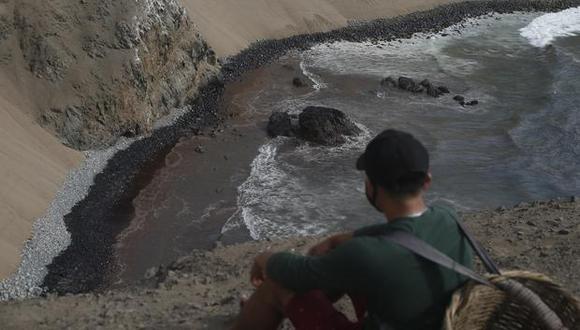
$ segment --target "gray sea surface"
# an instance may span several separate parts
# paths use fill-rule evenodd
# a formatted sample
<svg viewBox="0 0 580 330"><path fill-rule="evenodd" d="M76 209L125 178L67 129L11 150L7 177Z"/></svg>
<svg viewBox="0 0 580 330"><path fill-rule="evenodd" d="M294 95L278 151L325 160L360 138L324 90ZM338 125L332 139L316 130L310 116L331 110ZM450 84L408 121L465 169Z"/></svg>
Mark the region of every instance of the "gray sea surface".
<svg viewBox="0 0 580 330"><path fill-rule="evenodd" d="M341 147L332 149L307 145L295 146L293 141L280 137L262 146L258 157L254 160L250 177L240 186L238 199L239 213L230 220L224 231L246 227L254 239L315 234L354 228L380 220L381 216L368 206L363 189L363 176L354 169L354 162L372 136L387 128L395 128L411 132L426 144L431 153L434 184L428 195L429 202L448 204L461 211L510 205L520 202L580 194L580 37L569 31L563 36L557 35L543 46L537 46L538 41L523 36L523 31L541 14L522 14L485 17L465 23L465 28L451 27L438 36L417 36L413 39L375 44L343 42L319 46L287 59L300 61L303 72L312 80L314 90L306 95L283 97L275 90L261 90L252 107L269 108L273 111L299 111L310 105L324 105L342 110L365 129L365 134ZM418 81L428 79L435 84L447 86L453 94L437 98L405 92L394 88L382 88L379 83L386 76L408 76ZM478 100L478 106L464 107L452 99L456 95L464 95L467 101Z"/></svg>
<svg viewBox="0 0 580 330"><path fill-rule="evenodd" d="M124 269L117 278L120 285L141 279L148 268L169 262L196 249L211 249L218 241L226 244L251 239L272 239L281 237L322 234L351 229L385 220L368 203L364 194L363 175L354 169L355 161L372 137L387 127L410 131L424 142L431 153L434 183L427 196L429 202L448 204L461 211L508 206L521 202L580 194L580 37L573 31L580 31L580 10L555 16L522 13L473 19L434 35L418 35L411 39L373 44L344 42L319 45L307 51L289 54L278 62L250 73L240 82L227 88L223 111L237 113L218 135L193 136L178 143L165 159L165 166L156 171L151 182L133 202L135 213L129 227L119 238L117 256ZM363 129L363 134L336 148L309 145L290 138L269 139L264 132L268 116L274 111L298 112L311 105L330 106L344 111ZM387 76L407 76L419 81L427 78L434 84L447 86L453 94L437 98L381 87L379 82ZM464 107L452 99L457 94L479 102L478 106ZM311 83L309 88L294 88L291 79L301 75Z"/></svg>

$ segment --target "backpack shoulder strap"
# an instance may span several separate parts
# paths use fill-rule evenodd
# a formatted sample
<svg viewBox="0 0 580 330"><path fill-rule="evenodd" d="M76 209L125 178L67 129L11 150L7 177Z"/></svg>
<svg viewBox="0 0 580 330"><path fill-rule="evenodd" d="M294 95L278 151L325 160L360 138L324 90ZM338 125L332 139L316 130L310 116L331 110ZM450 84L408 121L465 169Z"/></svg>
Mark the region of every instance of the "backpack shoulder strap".
<svg viewBox="0 0 580 330"><path fill-rule="evenodd" d="M455 220L462 233L468 241L478 256L482 261L486 269L489 273L497 275L501 275L500 270L492 259L482 246L473 237L465 227L461 221Z"/></svg>
<svg viewBox="0 0 580 330"><path fill-rule="evenodd" d="M469 278L477 282L485 285L494 286L494 285L482 276L476 273L472 270L460 264L422 240L411 234L403 231L393 231L381 236L381 238L394 243L405 248L414 253L428 260L453 271Z"/></svg>

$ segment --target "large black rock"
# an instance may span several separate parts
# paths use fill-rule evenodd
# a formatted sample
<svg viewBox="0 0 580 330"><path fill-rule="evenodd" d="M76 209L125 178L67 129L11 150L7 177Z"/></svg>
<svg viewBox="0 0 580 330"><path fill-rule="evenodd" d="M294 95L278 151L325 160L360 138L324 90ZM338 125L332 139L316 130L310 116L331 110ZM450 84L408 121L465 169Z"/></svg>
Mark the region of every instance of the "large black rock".
<svg viewBox="0 0 580 330"><path fill-rule="evenodd" d="M361 130L357 127L355 123L351 120L342 112L336 109L312 106L305 109L298 115L291 115L287 113L276 112L271 115L268 125L268 134L272 137L283 136L292 137L296 137L309 142L329 146L334 146L342 144L346 142L345 136L354 136L360 134Z"/></svg>
<svg viewBox="0 0 580 330"><path fill-rule="evenodd" d="M361 130L342 112L336 109L321 107L307 107L299 116L299 137L307 141L319 144L332 146L342 144L346 141L345 136L354 136L360 134Z"/></svg>
<svg viewBox="0 0 580 330"><path fill-rule="evenodd" d="M295 130L292 124L292 116L285 112L274 112L270 117L269 122L267 127L267 131L270 137L285 136L290 137L295 136Z"/></svg>

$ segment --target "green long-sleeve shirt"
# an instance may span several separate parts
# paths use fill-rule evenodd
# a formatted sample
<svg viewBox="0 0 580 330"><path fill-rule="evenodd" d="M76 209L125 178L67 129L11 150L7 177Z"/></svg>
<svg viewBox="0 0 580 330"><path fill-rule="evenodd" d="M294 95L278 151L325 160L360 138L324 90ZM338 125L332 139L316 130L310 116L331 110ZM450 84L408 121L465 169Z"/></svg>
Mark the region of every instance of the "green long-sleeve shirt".
<svg viewBox="0 0 580 330"><path fill-rule="evenodd" d="M317 289L354 293L368 298L368 316L365 322L365 329L376 329L378 322L386 322L394 329L408 330L417 329L438 329L453 291L465 282L465 278L451 271L419 257L399 246L381 239L380 234L395 230L401 230L412 233L458 262L468 267L472 267L473 253L467 241L461 234L456 222L457 215L446 207L430 207L421 217L399 219L391 222L363 228L355 232L354 238L342 244L326 255L313 257L286 253L277 253L270 258L267 265L268 276L285 287L299 293Z"/></svg>

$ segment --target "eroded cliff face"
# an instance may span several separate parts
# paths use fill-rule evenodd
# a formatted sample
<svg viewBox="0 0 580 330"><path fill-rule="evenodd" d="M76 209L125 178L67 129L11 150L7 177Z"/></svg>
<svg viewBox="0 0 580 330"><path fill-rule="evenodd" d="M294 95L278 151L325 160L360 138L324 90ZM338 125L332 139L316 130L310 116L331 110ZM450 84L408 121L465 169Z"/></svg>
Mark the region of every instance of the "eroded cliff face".
<svg viewBox="0 0 580 330"><path fill-rule="evenodd" d="M14 77L14 83L26 90L38 110L32 114L41 125L53 132L67 145L80 150L104 147L114 142L120 136L130 136L147 133L156 119L197 96L198 87L217 75L218 65L215 54L201 37L183 9L173 0L61 0L49 1L27 0L0 0L0 73Z"/></svg>

